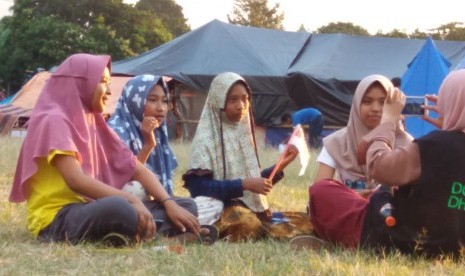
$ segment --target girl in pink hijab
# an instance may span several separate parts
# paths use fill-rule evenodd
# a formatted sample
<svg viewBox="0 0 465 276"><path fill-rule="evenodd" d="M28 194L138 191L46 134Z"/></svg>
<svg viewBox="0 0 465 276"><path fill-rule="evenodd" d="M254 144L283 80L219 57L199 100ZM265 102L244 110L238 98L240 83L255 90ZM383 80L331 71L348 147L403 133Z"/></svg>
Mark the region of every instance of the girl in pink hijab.
<svg viewBox="0 0 465 276"><path fill-rule="evenodd" d="M85 54L75 54L65 60L48 81L41 94L28 124L28 130L20 152L13 185L10 196L10 201L15 202L27 201L28 219L28 228L34 236L43 241L65 241L74 244L84 240L97 241L113 233L127 236L130 240L138 238L149 240L154 239L156 231L169 234L175 234L190 231L197 235L201 232L197 219L195 203L189 199L174 199L167 194L156 177L151 172L138 162L133 154L107 126L102 113L111 94L109 87L110 79L110 57ZM154 200L143 202L135 196L121 190L124 184L133 180L140 182ZM160 222L158 230L155 221Z"/></svg>

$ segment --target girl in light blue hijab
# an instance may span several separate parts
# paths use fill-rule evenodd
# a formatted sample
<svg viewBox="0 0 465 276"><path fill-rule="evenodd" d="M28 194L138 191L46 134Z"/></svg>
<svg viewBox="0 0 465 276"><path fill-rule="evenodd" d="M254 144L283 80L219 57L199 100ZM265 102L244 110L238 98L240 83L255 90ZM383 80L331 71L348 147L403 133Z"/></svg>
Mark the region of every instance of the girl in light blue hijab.
<svg viewBox="0 0 465 276"><path fill-rule="evenodd" d="M178 164L169 145L167 130L165 119L168 111L168 105L169 95L167 85L161 76L147 75L138 75L128 81L123 90L115 111L107 123L120 137L138 158L138 160L145 164L151 171L155 173L168 194L173 195L173 172Z"/></svg>

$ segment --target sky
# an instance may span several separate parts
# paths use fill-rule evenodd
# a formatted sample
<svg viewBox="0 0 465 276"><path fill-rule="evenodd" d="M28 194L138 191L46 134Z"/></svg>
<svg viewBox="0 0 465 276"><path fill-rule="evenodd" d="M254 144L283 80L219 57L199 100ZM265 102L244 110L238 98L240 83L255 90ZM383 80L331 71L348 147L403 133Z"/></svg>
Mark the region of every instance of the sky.
<svg viewBox="0 0 465 276"><path fill-rule="evenodd" d="M268 0L269 6L280 3L280 11L284 12L284 26L286 31L297 31L302 23L307 30L311 32L332 22L349 22L360 26L374 34L379 30L385 33L395 29L408 33L412 32L417 28L421 31L426 31L444 24L456 21L465 23L465 14L459 0L442 0L433 4L427 4L431 1L417 0L389 0L385 1L363 0L277 0ZM235 0L174 0L183 8L183 12L193 30L215 19L227 22L227 15L232 13ZM13 0L0 0L0 17L9 14L8 8L13 4ZM136 3L138 0L123 0L127 3Z"/></svg>

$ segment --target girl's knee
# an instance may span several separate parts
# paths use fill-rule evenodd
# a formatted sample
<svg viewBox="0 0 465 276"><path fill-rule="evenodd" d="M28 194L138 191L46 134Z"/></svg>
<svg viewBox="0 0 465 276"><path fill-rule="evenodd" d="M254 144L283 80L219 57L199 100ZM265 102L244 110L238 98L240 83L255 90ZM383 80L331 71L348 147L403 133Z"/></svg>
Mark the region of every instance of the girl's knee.
<svg viewBox="0 0 465 276"><path fill-rule="evenodd" d="M309 196L316 195L314 194L319 194L322 190L324 191L328 185L331 185L328 179L324 179L322 180L321 180L312 184L309 188L308 193L309 191Z"/></svg>
<svg viewBox="0 0 465 276"><path fill-rule="evenodd" d="M138 216L136 211L134 207L125 199L121 197L117 196L111 196L104 198L100 199L95 202L99 205L94 209L94 214L104 219L110 219L110 217L112 221L122 221L126 223L134 223L136 226L138 222Z"/></svg>

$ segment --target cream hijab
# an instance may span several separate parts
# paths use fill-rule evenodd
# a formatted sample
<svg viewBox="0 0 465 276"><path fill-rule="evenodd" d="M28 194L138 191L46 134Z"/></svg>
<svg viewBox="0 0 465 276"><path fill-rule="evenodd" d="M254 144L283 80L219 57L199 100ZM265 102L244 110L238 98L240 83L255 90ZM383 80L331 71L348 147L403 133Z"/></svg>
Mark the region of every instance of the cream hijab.
<svg viewBox="0 0 465 276"><path fill-rule="evenodd" d="M207 169L213 171L213 178L216 180L223 180L242 179L256 177L260 177L261 173L255 145L253 129L253 119L250 106L248 115L241 121L237 123L229 122L226 118L224 111L227 95L232 86L237 83L242 83L246 87L250 94L250 90L244 79L236 73L227 72L217 75L212 81L207 100L203 110L201 116L192 145L192 151L190 159L190 169ZM244 191L244 196L239 199L252 210L256 212L262 212L268 209L268 204L265 196L248 191Z"/></svg>
<svg viewBox="0 0 465 276"><path fill-rule="evenodd" d="M363 137L369 133L370 129L363 124L360 117L360 108L363 97L371 85L376 82L380 83L388 93L392 93L394 87L389 79L381 75L370 75L361 80L356 89L353 99L349 119L347 126L326 137L323 141L326 149L334 160L336 164L336 171L345 179L352 180L369 179L368 175L368 171L365 165L358 165L357 158L357 148ZM408 144L413 140L413 137L400 128L400 123L396 131L395 147L399 147Z"/></svg>

